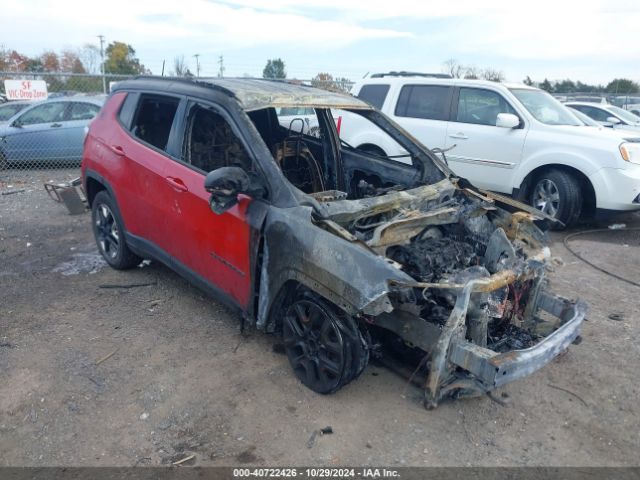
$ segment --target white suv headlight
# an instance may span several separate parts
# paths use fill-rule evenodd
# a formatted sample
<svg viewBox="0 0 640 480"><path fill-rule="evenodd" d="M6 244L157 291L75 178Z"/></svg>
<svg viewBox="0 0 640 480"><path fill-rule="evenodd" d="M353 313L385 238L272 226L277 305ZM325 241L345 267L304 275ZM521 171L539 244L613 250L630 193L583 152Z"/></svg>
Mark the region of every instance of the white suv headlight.
<svg viewBox="0 0 640 480"><path fill-rule="evenodd" d="M640 164L640 143L633 142L625 142L620 145L619 148L622 158L626 161L637 164Z"/></svg>

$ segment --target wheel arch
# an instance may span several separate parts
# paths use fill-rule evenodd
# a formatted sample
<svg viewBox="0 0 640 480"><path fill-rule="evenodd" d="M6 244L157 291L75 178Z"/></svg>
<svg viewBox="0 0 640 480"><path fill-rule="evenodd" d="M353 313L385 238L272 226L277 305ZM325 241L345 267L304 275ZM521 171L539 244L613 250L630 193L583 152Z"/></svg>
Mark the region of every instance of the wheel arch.
<svg viewBox="0 0 640 480"><path fill-rule="evenodd" d="M369 142L364 142L357 146L356 148L365 151L377 153L383 155L381 156L386 156L387 154L385 150L380 146L376 144Z"/></svg>
<svg viewBox="0 0 640 480"><path fill-rule="evenodd" d="M557 170L562 171L576 177L580 185L581 190L583 194L584 206L583 213L592 216L595 212L597 198L595 190L587 175L579 169L569 165L556 163L552 163L539 166L530 171L524 178L521 183L516 195L517 199L528 204L528 199L536 179L542 174L551 170Z"/></svg>
<svg viewBox="0 0 640 480"><path fill-rule="evenodd" d="M297 274L288 275L286 280L283 281L277 290L276 294L272 296L272 300L269 305L267 310L265 330L271 332L280 330L282 323L283 308L287 305L287 302L292 300L301 289L314 293L333 305L339 310L349 315L353 315L357 313L355 307L344 298L333 292L325 286L298 271Z"/></svg>

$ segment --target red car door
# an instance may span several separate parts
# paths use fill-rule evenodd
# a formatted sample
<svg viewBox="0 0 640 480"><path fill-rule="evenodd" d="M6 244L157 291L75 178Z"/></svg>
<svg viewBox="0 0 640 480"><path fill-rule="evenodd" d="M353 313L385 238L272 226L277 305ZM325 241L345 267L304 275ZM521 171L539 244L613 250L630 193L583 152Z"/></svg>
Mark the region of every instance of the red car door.
<svg viewBox="0 0 640 480"><path fill-rule="evenodd" d="M167 202L170 207L168 217L171 233L170 254L196 274L212 284L244 308L249 305L252 278L250 255L250 245L251 229L247 220L247 210L253 199L240 194L238 203L223 214L214 214L209 207L209 194L204 188L206 173L218 166L225 166L229 160L229 155L218 155L226 148L232 148L236 152L238 147L221 147L220 139L213 141L210 137L217 127L209 122L215 113L207 117L213 108L209 106L200 106L194 103L187 110L184 139L181 157L170 163L165 173L166 178L175 185ZM190 138L195 124L204 138ZM194 119L193 111L196 107L204 115ZM226 125L224 132L229 133L230 129Z"/></svg>
<svg viewBox="0 0 640 480"><path fill-rule="evenodd" d="M114 170L119 178L116 183L118 188L117 195L120 208L128 232L150 242L163 251L169 250L169 243L167 215L167 200L174 190L165 173L168 164L172 162L166 150L170 134L180 100L175 97L151 95L141 95L134 113L129 132L118 128L110 143L110 154L115 157L120 157L120 168Z"/></svg>

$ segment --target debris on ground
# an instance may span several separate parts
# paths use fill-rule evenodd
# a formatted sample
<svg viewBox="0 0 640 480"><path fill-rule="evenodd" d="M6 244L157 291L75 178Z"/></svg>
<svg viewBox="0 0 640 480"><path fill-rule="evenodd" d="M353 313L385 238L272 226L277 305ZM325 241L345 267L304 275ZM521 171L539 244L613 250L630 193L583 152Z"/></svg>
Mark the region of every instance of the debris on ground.
<svg viewBox="0 0 640 480"><path fill-rule="evenodd" d="M97 365L99 365L113 356L117 351L118 350L114 350L107 355L101 358L94 363Z"/></svg>
<svg viewBox="0 0 640 480"><path fill-rule="evenodd" d="M142 287L157 285L157 282L150 282L146 283L123 284L102 284L97 287L104 289L126 289Z"/></svg>
<svg viewBox="0 0 640 480"><path fill-rule="evenodd" d="M173 462L172 465L181 465L186 462L195 458L195 454L192 454L180 460Z"/></svg>
<svg viewBox="0 0 640 480"><path fill-rule="evenodd" d="M328 426L321 429L314 430L311 435L307 443L307 446L310 450L315 445L317 437L320 436L329 434L333 434L333 430L331 426Z"/></svg>
<svg viewBox="0 0 640 480"><path fill-rule="evenodd" d="M4 191L0 194L4 196L21 193L26 191L26 189L20 189L18 190L14 190Z"/></svg>

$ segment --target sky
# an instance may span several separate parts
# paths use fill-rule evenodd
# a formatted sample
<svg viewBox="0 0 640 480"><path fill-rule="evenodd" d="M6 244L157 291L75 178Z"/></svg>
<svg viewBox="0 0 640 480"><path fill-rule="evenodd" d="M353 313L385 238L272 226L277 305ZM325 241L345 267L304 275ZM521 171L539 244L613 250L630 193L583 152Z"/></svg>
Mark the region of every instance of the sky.
<svg viewBox="0 0 640 480"><path fill-rule="evenodd" d="M618 76L640 81L640 2L633 0L563 2L543 0L532 2L482 0L394 1L352 0L204 0L104 1L0 0L0 45L34 56L45 50L61 50L98 42L97 35L104 34L107 43L116 40L132 44L140 61L158 75L166 59L166 71L172 70L175 57L184 55L191 71L196 72L195 54L199 54L202 77L218 74L220 54L224 57L225 76L260 76L268 58L283 58L289 78L308 79L321 72L356 80L369 73L403 70L441 73L444 61L453 58L463 64L480 68L489 67L503 71L508 81L520 82L528 75L535 81L570 79L605 84Z"/></svg>

